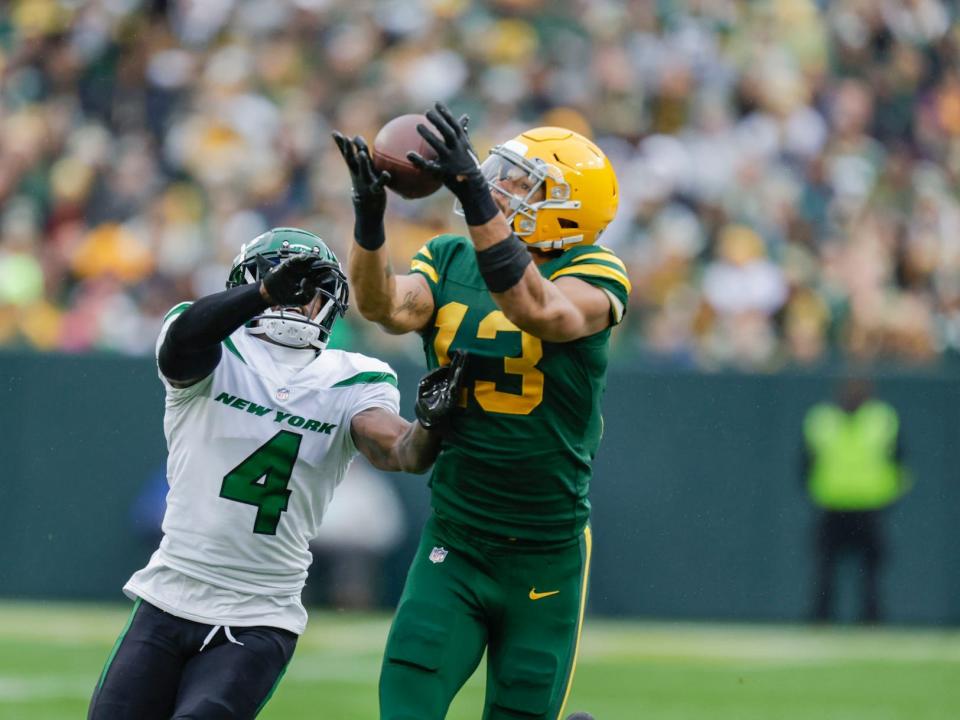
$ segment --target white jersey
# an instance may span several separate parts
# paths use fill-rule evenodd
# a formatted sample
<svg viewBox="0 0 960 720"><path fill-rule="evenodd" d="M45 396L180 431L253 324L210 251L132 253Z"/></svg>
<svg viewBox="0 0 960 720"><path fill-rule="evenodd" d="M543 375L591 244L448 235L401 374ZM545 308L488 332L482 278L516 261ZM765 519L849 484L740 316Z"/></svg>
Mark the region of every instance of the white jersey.
<svg viewBox="0 0 960 720"><path fill-rule="evenodd" d="M307 619L299 597L312 559L308 544L317 533L325 510L357 451L350 433L351 419L359 412L376 406L398 413L399 402L396 375L387 363L359 354L326 349L301 369L277 362L283 350L252 336L242 327L225 340L221 361L209 377L187 388L175 388L161 375L166 391L164 429L169 452L167 472L169 486L162 541L147 566L132 577L123 590L173 614L200 622L234 626L273 625L301 633ZM170 323L190 304L184 303L169 313L157 344L158 349Z"/></svg>

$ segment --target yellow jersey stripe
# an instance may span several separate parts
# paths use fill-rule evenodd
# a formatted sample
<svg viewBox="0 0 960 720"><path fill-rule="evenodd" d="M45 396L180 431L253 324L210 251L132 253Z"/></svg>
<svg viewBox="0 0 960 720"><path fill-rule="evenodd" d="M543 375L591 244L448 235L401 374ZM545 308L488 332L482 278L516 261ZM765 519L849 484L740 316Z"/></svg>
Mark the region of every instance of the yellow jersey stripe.
<svg viewBox="0 0 960 720"><path fill-rule="evenodd" d="M410 267L411 271L419 271L427 275L435 283L439 282L438 274L434 268L425 261L417 260L412 260Z"/></svg>
<svg viewBox="0 0 960 720"><path fill-rule="evenodd" d="M585 555L577 630L573 660L567 678L566 687L557 720L561 720L568 700L578 659L587 595L592 548L592 534L591 529L588 524L584 529Z"/></svg>
<svg viewBox="0 0 960 720"><path fill-rule="evenodd" d="M602 277L614 280L623 285L628 295L632 290L632 286L626 275L618 270L610 267L596 264L587 264L589 265L573 266L566 267L552 274L550 280L566 275L584 275L589 276Z"/></svg>
<svg viewBox="0 0 960 720"><path fill-rule="evenodd" d="M626 274L627 270L625 265L621 259L611 253L588 253L574 258L572 262L577 263L587 260L594 259L604 261L618 266Z"/></svg>
<svg viewBox="0 0 960 720"><path fill-rule="evenodd" d="M425 244L414 254L421 255L432 261L433 260L432 255L429 249L427 244Z"/></svg>

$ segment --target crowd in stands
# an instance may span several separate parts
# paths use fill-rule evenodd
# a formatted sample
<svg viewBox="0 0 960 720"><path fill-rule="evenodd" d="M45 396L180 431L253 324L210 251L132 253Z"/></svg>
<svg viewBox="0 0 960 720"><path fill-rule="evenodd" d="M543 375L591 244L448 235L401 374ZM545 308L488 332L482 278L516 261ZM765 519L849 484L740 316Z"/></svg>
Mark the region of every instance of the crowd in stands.
<svg viewBox="0 0 960 720"><path fill-rule="evenodd" d="M471 116L471 134L479 152L535 124L565 125L593 137L610 156L621 180L619 214L600 241L627 262L634 289L624 327L614 335L616 360L674 367L768 371L851 359L928 366L949 361L960 349L960 19L948 0L447 0L13 0L0 6L0 346L67 352L106 351L149 355L165 311L178 301L220 290L240 243L278 224L305 227L324 237L344 262L352 235L349 178L329 136L333 129L370 138L395 114L422 112L438 99ZM401 271L420 244L436 233L463 228L446 190L421 201L390 200L388 237L395 267ZM389 337L350 311L336 341L379 354L419 354L416 339Z"/></svg>

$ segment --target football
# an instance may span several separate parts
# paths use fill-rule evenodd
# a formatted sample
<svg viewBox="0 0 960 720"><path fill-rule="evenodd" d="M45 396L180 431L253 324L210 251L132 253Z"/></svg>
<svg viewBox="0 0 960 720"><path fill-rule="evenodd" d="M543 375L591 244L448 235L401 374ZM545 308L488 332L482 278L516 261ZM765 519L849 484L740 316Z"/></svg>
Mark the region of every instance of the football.
<svg viewBox="0 0 960 720"><path fill-rule="evenodd" d="M442 184L440 179L415 167L407 158L407 153L411 151L416 152L426 159L431 160L436 158L436 153L417 131L416 126L421 123L431 128L429 120L423 114L407 114L396 117L384 125L373 140L372 159L375 168L379 171L388 171L392 178L386 186L402 197L412 199L425 197L435 192Z"/></svg>

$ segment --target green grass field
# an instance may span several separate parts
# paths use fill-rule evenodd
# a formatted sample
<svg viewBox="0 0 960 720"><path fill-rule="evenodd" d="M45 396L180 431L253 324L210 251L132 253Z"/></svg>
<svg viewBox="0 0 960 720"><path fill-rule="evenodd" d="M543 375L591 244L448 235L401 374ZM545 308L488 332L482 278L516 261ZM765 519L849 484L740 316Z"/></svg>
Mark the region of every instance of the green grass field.
<svg viewBox="0 0 960 720"><path fill-rule="evenodd" d="M715 625L615 622L587 619L574 687L566 712L584 708L601 720L946 720L960 717L960 631L819 629L783 626ZM130 608L118 606L0 603L0 720L67 720L84 717L88 696ZM376 718L376 680L388 617L314 612L286 677L260 718L273 719L372 720ZM478 720L483 690L482 669L459 695L448 717L452 720Z"/></svg>

